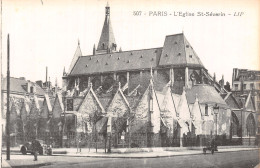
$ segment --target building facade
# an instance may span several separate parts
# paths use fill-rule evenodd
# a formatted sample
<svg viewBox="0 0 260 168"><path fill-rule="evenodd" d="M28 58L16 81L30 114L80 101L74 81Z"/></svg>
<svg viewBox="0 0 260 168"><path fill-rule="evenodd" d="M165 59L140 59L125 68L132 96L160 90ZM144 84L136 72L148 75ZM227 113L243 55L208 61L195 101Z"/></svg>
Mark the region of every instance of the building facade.
<svg viewBox="0 0 260 168"><path fill-rule="evenodd" d="M24 95L19 106L13 101L11 105L12 124L17 125L12 132L21 132L21 139L25 141L36 137L56 146L79 146L79 142L82 147L110 148L115 147L156 147L179 146L195 146L206 145L210 139L216 138L220 145L227 145L239 139L241 132L241 139L247 135L254 137L256 132L256 110L251 97L245 99L242 106L240 100L235 97L224 83L224 76L218 83L215 76L211 76L188 41L183 33L166 36L163 46L158 48L124 51L119 48L113 33L110 15L110 6L105 6L105 20L98 45L93 47L92 55L83 56L79 43L68 71L63 73L63 93L56 93L54 97L44 94L41 99L35 94L30 98Z"/></svg>

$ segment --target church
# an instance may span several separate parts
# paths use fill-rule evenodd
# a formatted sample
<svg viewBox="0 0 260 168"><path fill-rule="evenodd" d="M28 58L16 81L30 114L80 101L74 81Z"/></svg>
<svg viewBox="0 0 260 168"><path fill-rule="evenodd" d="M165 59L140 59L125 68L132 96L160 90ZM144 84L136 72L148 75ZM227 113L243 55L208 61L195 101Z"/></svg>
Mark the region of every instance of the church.
<svg viewBox="0 0 260 168"><path fill-rule="evenodd" d="M91 134L98 134L96 140L105 143L109 140L112 144L112 147L122 146L123 142L129 146L149 147L156 146L178 146L201 145L208 139L217 136L224 141L230 140L231 118L231 109L220 95L228 92L224 87L224 79L217 83L215 77L210 75L193 48L183 33L166 36L162 47L127 51L123 51L116 42L113 32L110 14L110 8L107 4L105 8L105 19L98 45L93 47L93 53L83 57L79 43L68 71L63 73L63 87L66 92L64 95L65 110L68 116L70 114L75 116L77 123L74 131L81 134L84 138Z"/></svg>
<svg viewBox="0 0 260 168"><path fill-rule="evenodd" d="M93 47L93 53L89 55L82 55L79 42L67 73L63 71L63 93L57 92L53 98L46 94L40 98L36 95L22 97L20 103L11 102L11 115L14 135L22 135L15 139L24 142L36 137L57 147L76 147L80 142L81 147L98 148L106 149L128 147L172 147L195 146L205 146L214 137L219 145L252 145L256 144L257 118L257 108L251 92L243 97L237 97L233 95L228 84L224 85L224 75L219 82L215 76L210 75L186 37L184 33L167 35L162 47L127 51L123 51L116 42L113 32L110 14L110 8L107 4L105 8L105 19L98 45Z"/></svg>

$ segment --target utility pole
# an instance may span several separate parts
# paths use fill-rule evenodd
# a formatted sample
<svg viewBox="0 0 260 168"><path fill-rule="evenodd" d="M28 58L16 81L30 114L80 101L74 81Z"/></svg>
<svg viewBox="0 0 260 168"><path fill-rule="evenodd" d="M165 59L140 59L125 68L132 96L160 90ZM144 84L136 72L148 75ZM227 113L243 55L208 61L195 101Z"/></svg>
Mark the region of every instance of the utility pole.
<svg viewBox="0 0 260 168"><path fill-rule="evenodd" d="M7 150L6 156L6 160L10 160L10 111L9 107L10 101L10 66L9 68L10 62L10 46L9 35L8 33L7 42L7 104L6 121L6 148L7 146L6 152Z"/></svg>
<svg viewBox="0 0 260 168"><path fill-rule="evenodd" d="M0 163L2 166L2 141L3 131L4 133L3 128L3 119L1 114L0 116L0 126L1 124L0 128L1 126L0 130L1 128L0 135L0 153L1 163ZM0 114L4 113L4 111L1 111L4 109L2 108L4 105L3 101L4 102L2 98L3 98L2 95L2 90L0 96L1 103ZM2 64L2 43L0 46L0 61ZM0 25L2 25L2 0L1 1L1 6L0 10L1 9L0 13L1 13ZM0 70L1 79L0 82L0 86L2 86L2 67L1 65ZM1 32L0 34L2 40L2 26L0 26L0 32Z"/></svg>

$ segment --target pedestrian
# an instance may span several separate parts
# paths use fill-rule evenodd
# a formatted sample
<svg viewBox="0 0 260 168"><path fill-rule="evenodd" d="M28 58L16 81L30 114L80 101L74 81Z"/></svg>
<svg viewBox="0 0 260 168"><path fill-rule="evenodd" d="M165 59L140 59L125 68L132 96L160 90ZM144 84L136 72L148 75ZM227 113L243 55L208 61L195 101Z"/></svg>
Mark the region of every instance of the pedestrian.
<svg viewBox="0 0 260 168"><path fill-rule="evenodd" d="M37 156L41 146L40 142L37 140L35 138L32 142L32 149L34 156L34 161L35 161L39 160L37 158Z"/></svg>
<svg viewBox="0 0 260 168"><path fill-rule="evenodd" d="M213 155L216 147L215 139L214 137L211 141L211 147L212 153Z"/></svg>

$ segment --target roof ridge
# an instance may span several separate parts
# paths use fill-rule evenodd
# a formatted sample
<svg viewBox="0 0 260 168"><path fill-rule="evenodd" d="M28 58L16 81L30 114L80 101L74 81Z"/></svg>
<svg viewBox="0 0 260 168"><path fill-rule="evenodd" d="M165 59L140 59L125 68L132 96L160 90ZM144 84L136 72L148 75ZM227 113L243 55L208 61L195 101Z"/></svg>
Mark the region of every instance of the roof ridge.
<svg viewBox="0 0 260 168"><path fill-rule="evenodd" d="M166 35L166 37L179 35L184 35L184 33L178 33L176 34Z"/></svg>
<svg viewBox="0 0 260 168"><path fill-rule="evenodd" d="M104 53L100 54L90 55L86 55L85 56L83 55L78 57L94 57L104 55L109 55L117 53L122 53L136 51L150 50L155 49L161 49L164 47L152 47L154 48L150 48L140 49L130 50L119 52Z"/></svg>

